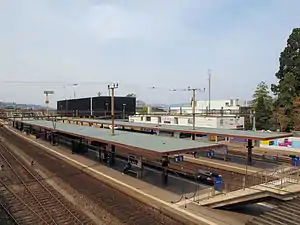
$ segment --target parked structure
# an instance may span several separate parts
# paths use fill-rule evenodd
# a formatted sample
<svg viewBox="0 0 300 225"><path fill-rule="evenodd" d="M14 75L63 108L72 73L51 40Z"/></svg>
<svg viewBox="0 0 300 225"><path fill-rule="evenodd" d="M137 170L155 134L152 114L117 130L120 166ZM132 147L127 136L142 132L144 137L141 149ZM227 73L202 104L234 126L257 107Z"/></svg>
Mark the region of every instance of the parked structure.
<svg viewBox="0 0 300 225"><path fill-rule="evenodd" d="M105 117L109 118L111 113L111 96L99 96L97 97L93 97L77 99L71 99L61 100L57 102L57 111L60 115L69 116L86 116ZM116 96L114 101L115 117L120 119L127 118L131 115L134 115L136 111L136 97L122 97Z"/></svg>
<svg viewBox="0 0 300 225"><path fill-rule="evenodd" d="M244 129L244 117L234 116L200 116L195 118L195 126L198 127L221 128L228 129ZM192 116L184 116L162 115L135 115L129 117L129 121L132 122L137 122L157 124L181 125L188 126L192 126L193 124L193 120Z"/></svg>

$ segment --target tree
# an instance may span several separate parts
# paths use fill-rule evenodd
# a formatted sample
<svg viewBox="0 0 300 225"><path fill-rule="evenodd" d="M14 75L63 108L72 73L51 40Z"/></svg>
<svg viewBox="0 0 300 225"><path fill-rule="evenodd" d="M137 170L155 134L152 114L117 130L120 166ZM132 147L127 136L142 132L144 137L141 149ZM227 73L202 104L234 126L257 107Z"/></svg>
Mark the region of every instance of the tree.
<svg viewBox="0 0 300 225"><path fill-rule="evenodd" d="M293 125L294 130L300 131L300 97L296 97L293 102L293 106L292 117L293 123L294 127Z"/></svg>
<svg viewBox="0 0 300 225"><path fill-rule="evenodd" d="M281 113L280 117L288 117L283 120L287 121L285 130L289 130L293 124L293 100L298 96L300 96L300 28L294 28L287 41L287 45L283 52L281 53L279 61L280 63L278 72L275 74L278 79L278 84L273 84L271 89L277 98L275 105L277 113Z"/></svg>
<svg viewBox="0 0 300 225"><path fill-rule="evenodd" d="M136 97L136 94L132 93L130 93L125 96L127 97Z"/></svg>
<svg viewBox="0 0 300 225"><path fill-rule="evenodd" d="M143 106L139 112L141 114L147 114L148 112L148 107L147 106Z"/></svg>
<svg viewBox="0 0 300 225"><path fill-rule="evenodd" d="M279 127L280 132L281 131L286 131L290 129L288 129L290 122L290 118L287 117L284 113L285 109L282 107L277 107L273 112L271 121L272 120L276 123L275 127Z"/></svg>
<svg viewBox="0 0 300 225"><path fill-rule="evenodd" d="M271 125L270 121L272 114L272 110L273 100L269 93L269 89L268 85L264 82L262 82L258 84L256 89L253 95L253 101L252 99L253 108L255 112L256 122L256 127L258 130L262 130L262 129L266 130L270 129Z"/></svg>

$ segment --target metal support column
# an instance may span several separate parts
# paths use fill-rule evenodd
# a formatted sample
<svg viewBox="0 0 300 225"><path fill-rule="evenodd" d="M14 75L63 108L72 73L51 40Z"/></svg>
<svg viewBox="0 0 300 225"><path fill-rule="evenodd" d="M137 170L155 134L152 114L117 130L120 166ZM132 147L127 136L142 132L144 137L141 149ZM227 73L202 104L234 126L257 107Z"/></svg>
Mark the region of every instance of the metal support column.
<svg viewBox="0 0 300 225"><path fill-rule="evenodd" d="M163 156L162 161L161 159L162 163L162 170L163 168L162 175L162 181L164 185L167 185L168 183L168 168L169 160L167 156Z"/></svg>
<svg viewBox="0 0 300 225"><path fill-rule="evenodd" d="M247 147L248 151L247 161L248 165L251 165L252 163L252 151L253 147L254 147L251 139L248 139L248 143Z"/></svg>
<svg viewBox="0 0 300 225"><path fill-rule="evenodd" d="M114 145L110 145L109 148L107 156L107 165L111 167L112 166L114 165L115 161L115 147Z"/></svg>
<svg viewBox="0 0 300 225"><path fill-rule="evenodd" d="M196 136L195 134L192 134L191 137L192 140L195 140Z"/></svg>

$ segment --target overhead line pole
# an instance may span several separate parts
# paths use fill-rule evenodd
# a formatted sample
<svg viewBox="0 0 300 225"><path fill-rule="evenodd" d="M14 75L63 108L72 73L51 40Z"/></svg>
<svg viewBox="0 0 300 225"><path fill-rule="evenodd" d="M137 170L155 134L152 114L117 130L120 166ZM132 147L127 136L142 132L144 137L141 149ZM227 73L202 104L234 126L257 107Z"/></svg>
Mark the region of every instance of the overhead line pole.
<svg viewBox="0 0 300 225"><path fill-rule="evenodd" d="M211 72L212 71L208 70L208 76L209 82L208 99L209 100L208 107L208 112L210 115L211 105Z"/></svg>
<svg viewBox="0 0 300 225"><path fill-rule="evenodd" d="M182 91L192 91L192 110L193 130L195 130L195 125L196 109L196 91L200 91L204 92L205 91L205 87L204 89L196 88L192 88L188 87L187 89L182 89ZM180 91L180 89L176 90L178 89L172 89L169 91Z"/></svg>

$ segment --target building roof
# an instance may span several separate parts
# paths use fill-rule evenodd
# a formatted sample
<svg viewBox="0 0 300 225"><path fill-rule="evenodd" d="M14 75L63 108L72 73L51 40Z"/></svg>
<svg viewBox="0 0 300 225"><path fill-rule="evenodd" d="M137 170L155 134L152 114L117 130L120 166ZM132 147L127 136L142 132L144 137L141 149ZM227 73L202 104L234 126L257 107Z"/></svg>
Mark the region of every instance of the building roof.
<svg viewBox="0 0 300 225"><path fill-rule="evenodd" d="M203 150L220 148L224 146L220 144L215 144L203 142L194 141L190 140L176 139L169 137L164 137L152 135L122 131L116 130L114 136L111 135L111 130L85 126L80 126L69 124L60 123L56 123L56 127L55 131L72 135L79 137L82 137L89 140L93 140L110 144L114 144L115 146L128 148L128 149L137 151L142 154L144 153L158 155L168 155L191 152L199 150ZM51 130L55 130L54 129L52 121L38 120L25 120L19 122Z"/></svg>
<svg viewBox="0 0 300 225"><path fill-rule="evenodd" d="M270 140L280 138L289 137L293 136L292 133L272 132L249 131L235 130L231 129L213 128L196 127L194 131L191 126L169 125L162 124L158 125L149 123L139 123L133 122L115 121L115 125L120 126L139 128L144 128L149 129L166 131L173 132L179 132L195 134L211 135L229 137L242 138L256 140ZM71 120L96 123L103 124L111 124L111 120L107 120L85 119L69 119Z"/></svg>

